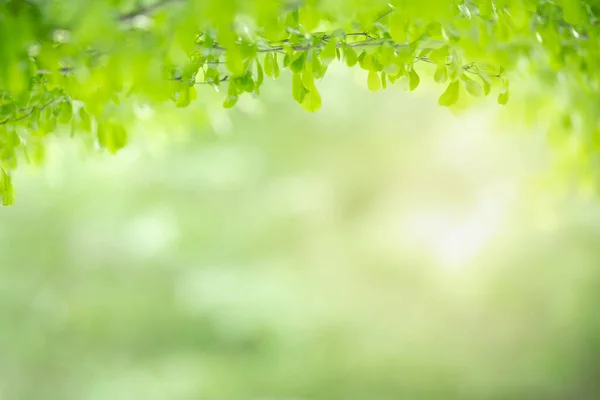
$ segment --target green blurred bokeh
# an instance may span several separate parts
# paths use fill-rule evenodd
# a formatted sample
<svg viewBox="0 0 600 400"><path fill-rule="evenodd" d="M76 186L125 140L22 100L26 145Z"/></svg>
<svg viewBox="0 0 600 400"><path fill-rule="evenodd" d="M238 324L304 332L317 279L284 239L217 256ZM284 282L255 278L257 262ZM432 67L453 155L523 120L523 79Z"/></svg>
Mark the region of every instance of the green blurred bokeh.
<svg viewBox="0 0 600 400"><path fill-rule="evenodd" d="M596 202L539 184L548 162L539 138L506 125L497 126L497 108L486 105L456 117L436 105L436 91L369 93L352 73L339 70L326 79L322 87L324 108L314 115L305 113L289 98L287 82L266 85L261 102L245 99L237 111L211 110L206 126L194 128L184 124L187 109L159 123L149 119L127 149L115 156L83 153L74 141L55 140L43 168L23 167L16 177L17 205L0 210L0 400L93 399L249 399L381 400L396 399L597 399L600 394L599 270L600 210Z"/></svg>

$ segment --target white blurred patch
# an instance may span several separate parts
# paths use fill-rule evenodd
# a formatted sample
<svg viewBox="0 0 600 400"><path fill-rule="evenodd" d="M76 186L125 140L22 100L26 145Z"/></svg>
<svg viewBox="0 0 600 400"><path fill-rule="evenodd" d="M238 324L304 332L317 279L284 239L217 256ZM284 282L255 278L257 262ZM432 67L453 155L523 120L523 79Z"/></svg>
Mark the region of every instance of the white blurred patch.
<svg viewBox="0 0 600 400"><path fill-rule="evenodd" d="M125 227L123 236L122 249L130 253L137 258L153 258L165 252L172 247L177 240L179 235L179 229L174 216L168 209L157 209L142 215L128 223Z"/></svg>
<svg viewBox="0 0 600 400"><path fill-rule="evenodd" d="M209 122L213 130L218 134L227 134L231 132L233 124L231 118L227 112L227 110L221 107L219 108L213 108L208 111Z"/></svg>
<svg viewBox="0 0 600 400"><path fill-rule="evenodd" d="M406 230L409 240L431 254L442 266L453 267L464 266L468 260L477 255L490 240L500 227L502 221L509 210L509 203L507 198L495 190L488 189L482 192L466 213L454 210L441 208L437 209L419 208L409 209L405 218Z"/></svg>
<svg viewBox="0 0 600 400"><path fill-rule="evenodd" d="M145 15L137 15L132 21L133 26L138 29L147 30L151 28L153 24L153 20L149 17Z"/></svg>
<svg viewBox="0 0 600 400"><path fill-rule="evenodd" d="M135 104L134 107L134 113L137 118L141 120L146 120L150 119L155 115L155 111L153 108L146 104Z"/></svg>

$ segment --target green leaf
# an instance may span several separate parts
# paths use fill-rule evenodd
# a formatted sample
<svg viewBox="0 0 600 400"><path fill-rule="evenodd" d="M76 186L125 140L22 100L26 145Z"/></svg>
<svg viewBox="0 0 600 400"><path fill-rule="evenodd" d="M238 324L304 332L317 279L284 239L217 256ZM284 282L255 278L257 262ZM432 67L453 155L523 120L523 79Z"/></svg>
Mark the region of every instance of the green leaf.
<svg viewBox="0 0 600 400"><path fill-rule="evenodd" d="M438 65L435 72L434 79L436 83L444 83L448 80L447 67L444 65Z"/></svg>
<svg viewBox="0 0 600 400"><path fill-rule="evenodd" d="M288 68L292 60L292 56L290 53L286 53L284 56L283 61L283 66L284 68Z"/></svg>
<svg viewBox="0 0 600 400"><path fill-rule="evenodd" d="M377 72L372 70L368 72L368 79L367 81L368 85L368 89L373 92L378 92L381 88L381 81L379 76Z"/></svg>
<svg viewBox="0 0 600 400"><path fill-rule="evenodd" d="M312 91L315 87L314 79L315 81L314 75L311 69L310 68L306 68L302 71L301 76L303 85L308 91Z"/></svg>
<svg viewBox="0 0 600 400"><path fill-rule="evenodd" d="M280 74L280 69L277 58L277 55L272 53L268 53L265 57L264 64L264 71L266 75L271 77L274 78L278 78Z"/></svg>
<svg viewBox="0 0 600 400"><path fill-rule="evenodd" d="M304 98L301 104L304 109L310 112L314 112L321 108L322 102L320 94L315 86L313 89L309 91L305 94Z"/></svg>
<svg viewBox="0 0 600 400"><path fill-rule="evenodd" d="M466 73L461 74L461 79L465 88L467 92L473 96L478 97L482 96L484 91L482 86L480 83L466 75Z"/></svg>
<svg viewBox="0 0 600 400"><path fill-rule="evenodd" d="M40 119L40 130L46 133L50 133L55 131L57 122L52 109L50 106L46 106L41 112Z"/></svg>
<svg viewBox="0 0 600 400"><path fill-rule="evenodd" d="M299 73L295 73L292 77L292 95L295 101L299 103L300 104L302 104L305 96L307 92L305 87L303 86L302 79Z"/></svg>
<svg viewBox="0 0 600 400"><path fill-rule="evenodd" d="M498 96L497 100L498 104L502 105L506 105L508 103L509 97L509 92L507 91L503 92L501 92Z"/></svg>
<svg viewBox="0 0 600 400"><path fill-rule="evenodd" d="M239 75L244 73L244 59L239 51L230 49L227 53L226 58L226 65L229 70L234 75Z"/></svg>
<svg viewBox="0 0 600 400"><path fill-rule="evenodd" d="M386 73L385 72L381 72L381 84L383 89L386 89L387 85L386 77Z"/></svg>
<svg viewBox="0 0 600 400"><path fill-rule="evenodd" d="M442 106L448 107L456 103L458 99L459 93L459 81L453 81L448 85L446 89L438 99L438 104Z"/></svg>
<svg viewBox="0 0 600 400"><path fill-rule="evenodd" d="M327 66L321 62L321 58L317 55L313 55L312 69L314 76L318 79L322 78L327 70Z"/></svg>
<svg viewBox="0 0 600 400"><path fill-rule="evenodd" d="M577 25L582 22L583 12L581 0L562 0L563 13L563 17L566 22L573 25Z"/></svg>
<svg viewBox="0 0 600 400"><path fill-rule="evenodd" d="M82 106L79 111L79 115L81 122L82 129L87 132L91 132L92 127L91 123L91 119L89 115Z"/></svg>
<svg viewBox="0 0 600 400"><path fill-rule="evenodd" d="M18 95L14 96L13 97L13 101L15 105L19 108L26 108L29 103L31 96L31 92L27 91L20 91Z"/></svg>
<svg viewBox="0 0 600 400"><path fill-rule="evenodd" d="M480 72L479 75L482 80L483 90L483 94L486 96L488 96L491 90L491 83L490 79L488 75L482 72Z"/></svg>
<svg viewBox="0 0 600 400"><path fill-rule="evenodd" d="M180 108L184 108L188 106L192 100L196 98L197 94L196 88L192 86L192 87L186 85L182 87L176 100L176 107Z"/></svg>
<svg viewBox="0 0 600 400"><path fill-rule="evenodd" d="M459 79L460 75L462 72L462 68L460 59L457 53L456 52L452 52L452 59L450 64L448 67L448 72L449 78L453 81Z"/></svg>
<svg viewBox="0 0 600 400"><path fill-rule="evenodd" d="M69 101L63 101L60 106L59 115L59 122L63 124L67 124L71 121L73 113L72 107L72 103Z"/></svg>
<svg viewBox="0 0 600 400"><path fill-rule="evenodd" d="M347 66L350 67L355 66L358 61L358 57L356 51L351 47L345 47L344 50L344 55L346 63Z"/></svg>
<svg viewBox="0 0 600 400"><path fill-rule="evenodd" d="M11 178L9 174L2 168L0 168L0 198L2 205L7 206L14 204L14 190Z"/></svg>
<svg viewBox="0 0 600 400"><path fill-rule="evenodd" d="M236 95L228 95L223 104L223 107L226 108L232 108L236 104L238 100L238 96Z"/></svg>
<svg viewBox="0 0 600 400"><path fill-rule="evenodd" d="M217 84L219 81L219 75L220 75L219 71L216 67L212 66L208 68L207 69L205 75L205 82L209 83L213 83Z"/></svg>
<svg viewBox="0 0 600 400"><path fill-rule="evenodd" d="M115 122L102 122L98 124L97 131L98 142L100 146L106 149L113 154L126 145L127 141L127 135L126 131L122 125Z"/></svg>
<svg viewBox="0 0 600 400"><path fill-rule="evenodd" d="M257 74L256 85L257 87L261 85L263 83L264 77L263 73L263 69L258 59L256 59L256 64Z"/></svg>
<svg viewBox="0 0 600 400"><path fill-rule="evenodd" d="M39 129L39 125L40 119L41 114L40 107L36 106L34 108L33 106L31 113L27 119L28 119L28 127L33 131L35 131Z"/></svg>
<svg viewBox="0 0 600 400"><path fill-rule="evenodd" d="M504 79L503 78L502 84L502 88L498 96L497 100L498 104L502 105L506 105L509 99L509 84L508 80Z"/></svg>
<svg viewBox="0 0 600 400"><path fill-rule="evenodd" d="M414 90L418 87L420 82L420 78L416 71L412 68L409 71L409 87L410 91Z"/></svg>
<svg viewBox="0 0 600 400"><path fill-rule="evenodd" d="M289 66L290 70L295 73L300 73L303 69L305 61L307 56L306 52L302 51L299 51Z"/></svg>
<svg viewBox="0 0 600 400"><path fill-rule="evenodd" d="M327 43L323 49L319 54L322 62L326 65L328 64L336 58L336 42L335 42L332 37Z"/></svg>
<svg viewBox="0 0 600 400"><path fill-rule="evenodd" d="M374 62L372 56L363 51L358 58L360 68L361 68L367 71L376 71L376 67Z"/></svg>
<svg viewBox="0 0 600 400"><path fill-rule="evenodd" d="M264 72L267 76L271 77L275 77L275 69L276 59L275 61L274 56L272 53L268 53L265 55L264 64Z"/></svg>
<svg viewBox="0 0 600 400"><path fill-rule="evenodd" d="M394 63L389 63L391 64L387 64L382 71L389 75L395 75L399 72L400 68L400 67L398 64Z"/></svg>
<svg viewBox="0 0 600 400"><path fill-rule="evenodd" d="M447 45L440 48L434 50L430 52L428 58L432 61L439 66L443 66L446 62L449 55L448 45L447 47Z"/></svg>

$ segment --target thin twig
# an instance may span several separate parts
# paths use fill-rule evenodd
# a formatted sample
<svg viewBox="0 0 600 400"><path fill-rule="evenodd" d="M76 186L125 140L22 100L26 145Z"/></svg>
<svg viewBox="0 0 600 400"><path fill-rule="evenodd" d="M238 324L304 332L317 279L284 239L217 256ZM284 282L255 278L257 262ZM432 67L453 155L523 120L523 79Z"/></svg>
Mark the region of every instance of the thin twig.
<svg viewBox="0 0 600 400"><path fill-rule="evenodd" d="M216 83L224 82L229 80L230 77L229 76L225 76L216 82L212 81L198 82L199 81L193 83L197 84L203 84L212 85Z"/></svg>
<svg viewBox="0 0 600 400"><path fill-rule="evenodd" d="M171 3L178 2L182 0L160 0L155 3L132 11L119 16L119 20L124 22L132 20L139 16L148 15L157 10Z"/></svg>
<svg viewBox="0 0 600 400"><path fill-rule="evenodd" d="M387 44L391 45L396 49L397 49L409 46L405 43L398 43L388 39L366 39L366 40L349 43L336 43L336 48L342 49L346 47L361 48L363 47L380 46ZM321 49L325 46L322 43L317 45L300 45L292 46L291 49L295 51L306 51L316 49ZM268 53L281 52L290 47L280 45L282 46L274 46L257 50L258 53ZM212 47L212 49L220 51L227 52L227 49L215 43ZM357 33L352 36L368 36L366 33Z"/></svg>
<svg viewBox="0 0 600 400"><path fill-rule="evenodd" d="M73 68L66 67L62 67L57 71L64 75L66 75L73 71ZM53 71L45 69L38 69L37 72L38 74L43 75L49 75L53 74Z"/></svg>
<svg viewBox="0 0 600 400"><path fill-rule="evenodd" d="M377 23L389 15L394 12L394 8L390 7L390 9L377 18L374 22L375 25Z"/></svg>
<svg viewBox="0 0 600 400"><path fill-rule="evenodd" d="M34 106L33 108L32 106L28 113L25 114L12 120L13 122L17 122L27 118L28 117L33 114L34 111L36 107ZM40 111L44 110L45 108L49 106L60 98L61 97L55 97L39 107ZM6 124L11 121L10 117L5 120L1 122L0 121L0 125L2 125Z"/></svg>

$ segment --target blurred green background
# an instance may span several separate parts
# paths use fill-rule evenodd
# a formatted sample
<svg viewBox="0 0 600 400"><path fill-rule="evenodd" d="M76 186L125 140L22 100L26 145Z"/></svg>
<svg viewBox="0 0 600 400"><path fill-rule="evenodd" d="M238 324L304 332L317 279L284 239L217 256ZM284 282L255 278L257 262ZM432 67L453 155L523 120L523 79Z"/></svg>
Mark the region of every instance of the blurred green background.
<svg viewBox="0 0 600 400"><path fill-rule="evenodd" d="M179 110L143 121L133 142L115 157L83 150L76 141L58 138L50 145L45 166L21 168L16 177L17 204L0 210L0 400L54 399L375 400L383 399L600 399L600 270L600 208L597 202L547 185L548 158L541 138L509 122L498 124L499 107L484 104L456 117L435 104L439 90L410 93L397 89L375 94L366 91L362 73L342 70L329 74L322 86L324 108L316 114L306 113L291 100L287 81L266 84L261 101L245 99L235 111L211 107L203 124L186 120L198 109Z"/></svg>

